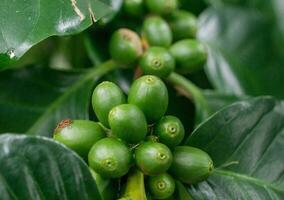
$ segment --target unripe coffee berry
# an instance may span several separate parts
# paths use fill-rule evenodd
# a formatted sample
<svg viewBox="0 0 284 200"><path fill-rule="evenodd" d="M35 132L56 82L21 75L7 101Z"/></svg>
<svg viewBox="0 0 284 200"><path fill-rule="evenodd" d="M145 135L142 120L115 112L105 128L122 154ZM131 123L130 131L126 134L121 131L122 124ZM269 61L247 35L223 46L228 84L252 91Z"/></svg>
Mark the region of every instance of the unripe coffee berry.
<svg viewBox="0 0 284 200"><path fill-rule="evenodd" d="M167 145L168 147L173 148L181 143L184 137L185 131L182 123L177 117L173 116L165 116L155 125L154 134L158 136L160 142Z"/></svg>
<svg viewBox="0 0 284 200"><path fill-rule="evenodd" d="M105 138L95 143L97 144L94 144L89 153L88 158L89 166L102 176L108 178L118 178L124 176L128 172L131 165L132 159L132 155L130 149L121 141L115 138Z"/></svg>
<svg viewBox="0 0 284 200"><path fill-rule="evenodd" d="M150 47L143 55L140 60L140 66L145 74L150 75L154 75L163 78L167 77L174 69L175 67L175 61L173 57L169 52L168 50L162 47Z"/></svg>
<svg viewBox="0 0 284 200"><path fill-rule="evenodd" d="M146 0L146 5L147 7L150 11L151 12L156 14L163 15L169 14L178 8L178 0Z"/></svg>
<svg viewBox="0 0 284 200"><path fill-rule="evenodd" d="M109 117L108 118L110 127L112 131L112 135L125 141L131 144L135 144L141 141L146 137L147 133L147 122L145 117L143 113L136 105L127 104L123 104L113 108L109 113Z"/></svg>
<svg viewBox="0 0 284 200"><path fill-rule="evenodd" d="M200 149L192 147L186 146L179 146L177 147L176 147L173 153L173 161L172 165L170 169L171 174L176 178L187 184L192 184L197 183L204 180L208 178L208 177L212 172L214 168L212 160L208 154Z"/></svg>
<svg viewBox="0 0 284 200"><path fill-rule="evenodd" d="M173 195L173 194L175 190L175 182L173 178L168 174L166 173L164 173L157 176L150 176L148 182L150 192L152 196L156 199L166 199Z"/></svg>
<svg viewBox="0 0 284 200"><path fill-rule="evenodd" d="M165 145L164 144L150 141L147 141L138 146L136 150L135 151L135 156L136 164L144 174L149 175L157 175L163 173L167 171L171 165L172 161L172 154L169 148Z"/></svg>
<svg viewBox="0 0 284 200"><path fill-rule="evenodd" d="M173 12L167 19L170 26L175 40L187 39L188 38L193 38L196 36L197 26L197 20L195 16L191 13L187 11L181 10L177 10Z"/></svg>
<svg viewBox="0 0 284 200"><path fill-rule="evenodd" d="M106 137L106 135L101 126L97 123L92 121L84 120L73 120L68 119L61 121L56 128L54 132L53 138L58 141L64 144L68 147L76 152L81 156L84 158L86 158L90 149L91 149L92 145L101 139L105 137Z"/></svg>
<svg viewBox="0 0 284 200"><path fill-rule="evenodd" d="M129 91L128 98L128 102L137 106L142 110L146 117L148 122L151 123L155 122L161 118L165 113L167 109L168 105L168 93L166 85L165 85L161 79L155 76L149 75L145 75L134 81Z"/></svg>
<svg viewBox="0 0 284 200"><path fill-rule="evenodd" d="M170 51L176 61L176 70L181 73L190 73L198 70L202 68L202 67L205 63L207 58L207 52L205 46L200 42L196 40L188 39L184 40L182 40L177 42L171 46Z"/></svg>
<svg viewBox="0 0 284 200"><path fill-rule="evenodd" d="M122 91L117 85L113 83L108 81L105 81L96 86L94 90L92 97L92 105L95 113L100 122L106 127L109 127L108 119L108 115L111 109L116 106L125 103L126 101L125 97Z"/></svg>
<svg viewBox="0 0 284 200"><path fill-rule="evenodd" d="M142 33L142 34L144 38L147 42L149 46L155 46L168 47L171 45L173 38L171 30L167 22L162 18L158 16L153 16L146 18L143 24Z"/></svg>
<svg viewBox="0 0 284 200"><path fill-rule="evenodd" d="M135 17L139 17L143 16L144 12L145 14L144 0L124 0L124 2L123 7L125 12L129 15Z"/></svg>
<svg viewBox="0 0 284 200"><path fill-rule="evenodd" d="M113 34L110 40L110 53L113 60L120 64L127 65L133 64L142 54L143 52L142 44L140 39L138 35L134 32L130 30L125 28L122 28L113 33Z"/></svg>

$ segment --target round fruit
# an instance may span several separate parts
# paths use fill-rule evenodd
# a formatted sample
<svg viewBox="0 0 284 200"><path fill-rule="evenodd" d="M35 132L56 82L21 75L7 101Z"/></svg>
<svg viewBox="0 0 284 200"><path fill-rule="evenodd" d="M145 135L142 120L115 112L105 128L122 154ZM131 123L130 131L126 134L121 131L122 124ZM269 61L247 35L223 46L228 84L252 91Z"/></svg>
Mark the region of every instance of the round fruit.
<svg viewBox="0 0 284 200"><path fill-rule="evenodd" d="M76 152L81 156L84 158L86 158L90 149L91 149L92 145L98 141L106 136L105 133L102 128L98 123L92 121L84 120L75 120L65 119L58 124L54 132L53 138L58 141L64 144L68 147Z"/></svg>
<svg viewBox="0 0 284 200"><path fill-rule="evenodd" d="M188 73L193 72L200 69L205 63L207 58L207 54L205 46L202 43L195 40L189 39L185 39L187 40L182 40L177 42L171 46L170 51L176 61L176 69L181 73Z"/></svg>
<svg viewBox="0 0 284 200"><path fill-rule="evenodd" d="M152 123L160 119L165 113L167 109L168 103L168 92L166 87L162 80L155 76L149 75L145 75L136 80L135 80L130 89L128 96L128 103L136 105L142 110L146 117L148 122Z"/></svg>
<svg viewBox="0 0 284 200"><path fill-rule="evenodd" d="M157 46L168 47L171 45L172 41L172 34L171 30L169 26L165 20L158 16L153 16L146 18L143 24L142 33L143 36L147 42L150 46Z"/></svg>
<svg viewBox="0 0 284 200"><path fill-rule="evenodd" d="M176 10L170 16L169 15L168 22L170 26L175 40L179 40L188 38L192 38L196 36L197 26L197 21L195 16L189 12L181 10Z"/></svg>
<svg viewBox="0 0 284 200"><path fill-rule="evenodd" d="M131 165L132 159L132 155L130 149L121 141L115 138L105 138L101 140L94 144L90 151L88 156L89 166L102 176L108 178L118 178L124 176L128 172Z"/></svg>
<svg viewBox="0 0 284 200"><path fill-rule="evenodd" d="M96 115L99 120L104 126L109 127L108 120L108 115L111 109L116 106L125 103L126 101L125 97L121 89L115 84L111 82L105 81L101 83L94 89L94 91L92 97L92 104L94 111Z"/></svg>
<svg viewBox="0 0 284 200"><path fill-rule="evenodd" d="M128 65L133 63L142 55L143 51L142 44L140 39L138 35L134 32L130 30L125 28L122 28L113 33L113 34L110 40L110 52L112 59L121 64Z"/></svg>
<svg viewBox="0 0 284 200"><path fill-rule="evenodd" d="M149 188L151 193L155 199L164 199L168 198L174 193L175 189L175 182L173 178L168 174L166 173L164 173L157 176L155 176L149 177Z"/></svg>
<svg viewBox="0 0 284 200"><path fill-rule="evenodd" d="M171 151L165 144L149 141L143 143L139 146L137 148L135 151L135 156L136 164L141 170L144 174L149 175L157 175L163 173L167 171L171 165L173 157Z"/></svg>
<svg viewBox="0 0 284 200"><path fill-rule="evenodd" d="M150 47L143 55L141 59L140 60L140 66L145 74L154 75L162 78L166 77L174 70L175 66L175 61L173 57L168 51L168 50L162 47Z"/></svg>
<svg viewBox="0 0 284 200"><path fill-rule="evenodd" d="M108 117L110 126L112 131L112 135L117 137L129 143L134 144L135 144L141 141L146 137L147 133L147 122L145 117L143 113L137 106L129 104L123 104L113 108L110 112Z"/></svg>
<svg viewBox="0 0 284 200"><path fill-rule="evenodd" d="M164 116L156 125L154 130L154 134L158 136L161 143L165 144L171 148L172 148L180 144L184 137L184 128L182 123L177 117L173 116Z"/></svg>
<svg viewBox="0 0 284 200"><path fill-rule="evenodd" d="M131 16L138 17L143 16L144 12L145 14L144 1L142 0L124 0L124 2L123 7L126 13Z"/></svg>
<svg viewBox="0 0 284 200"><path fill-rule="evenodd" d="M173 163L170 169L172 175L183 182L188 184L192 184L205 180L210 175L214 168L213 163L213 162L208 154L200 149L192 147L186 146L180 146L176 147L173 153Z"/></svg>
<svg viewBox="0 0 284 200"><path fill-rule="evenodd" d="M170 13L178 8L178 0L146 0L146 5L147 7L150 11L151 12L156 14L165 15Z"/></svg>

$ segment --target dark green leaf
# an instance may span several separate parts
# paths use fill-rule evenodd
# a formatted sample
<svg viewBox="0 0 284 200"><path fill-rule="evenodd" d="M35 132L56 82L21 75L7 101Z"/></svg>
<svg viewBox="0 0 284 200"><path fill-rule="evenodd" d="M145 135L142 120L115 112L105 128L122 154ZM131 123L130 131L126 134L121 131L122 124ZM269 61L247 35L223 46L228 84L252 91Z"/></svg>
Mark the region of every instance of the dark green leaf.
<svg viewBox="0 0 284 200"><path fill-rule="evenodd" d="M90 26L92 22L111 12L111 10L107 0L55 0L52 1L48 0L15 0L12 2L9 0L2 0L0 4L0 54L8 54L10 58L19 58L29 49L34 45L47 37L55 35L68 35L80 32Z"/></svg>
<svg viewBox="0 0 284 200"><path fill-rule="evenodd" d="M194 13L195 14L199 14L202 10L206 8L206 5L204 1L202 0L179 0L180 5L181 9L184 9Z"/></svg>
<svg viewBox="0 0 284 200"><path fill-rule="evenodd" d="M189 187L189 190L195 199L206 199L211 200L224 199L255 200L284 199L284 162L283 158L284 152L284 102L268 97L263 97L234 104L218 112L202 124L195 130L187 143L188 145L200 148L206 151L212 157L216 169L207 181Z"/></svg>
<svg viewBox="0 0 284 200"><path fill-rule="evenodd" d="M249 97L232 95L227 94L223 94L219 92L217 92L213 90L203 90L202 92L206 99L208 103L212 114L221 109L224 108L224 107L241 100L249 99Z"/></svg>
<svg viewBox="0 0 284 200"><path fill-rule="evenodd" d="M252 8L238 7L224 7L214 9L212 8L204 12L200 19L199 39L200 39L208 44L209 52L208 62L206 66L206 71L213 85L221 92L233 94L262 95L271 95L284 98L284 90L279 86L284 85L284 50L284 35L278 30L283 30L283 24L284 18L283 14L268 15L264 12Z"/></svg>
<svg viewBox="0 0 284 200"><path fill-rule="evenodd" d="M85 73L62 71L58 71L46 68L37 68L35 67L25 68L18 70L7 70L1 73L0 74L0 133L7 132L25 133L35 135L51 136L56 125L60 121L65 118L78 119L89 119L89 110L90 98L94 84L99 78L113 67L111 63L111 66L103 65L100 67L90 70Z"/></svg>
<svg viewBox="0 0 284 200"><path fill-rule="evenodd" d="M22 136L7 134L0 136L0 199L7 200L30 200L47 199L60 200L99 200L101 199L94 181L86 164L74 153L62 145L49 139L41 137Z"/></svg>

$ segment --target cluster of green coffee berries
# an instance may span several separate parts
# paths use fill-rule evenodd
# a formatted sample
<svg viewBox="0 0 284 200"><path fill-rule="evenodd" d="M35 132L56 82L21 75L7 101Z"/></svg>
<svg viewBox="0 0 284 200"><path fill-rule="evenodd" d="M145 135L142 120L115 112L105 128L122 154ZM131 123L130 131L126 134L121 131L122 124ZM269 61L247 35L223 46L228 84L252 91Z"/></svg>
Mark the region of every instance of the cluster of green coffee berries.
<svg viewBox="0 0 284 200"><path fill-rule="evenodd" d="M59 124L54 133L54 138L63 143L75 151L84 158L88 159L89 166L98 174L102 177L112 179L119 178L126 175L131 167L136 167L148 177L148 183L149 190L152 196L157 199L164 199L169 197L174 193L175 187L175 178L185 183L190 184L198 182L207 178L213 169L213 163L208 154L199 149L187 146L178 146L183 140L185 133L183 125L177 117L165 115L168 104L168 93L167 88L163 81L156 76L150 75L145 75L135 80L130 88L127 99L119 87L115 84L111 82L105 81L95 87L92 97L92 105L95 113L100 123L84 120L64 120Z"/></svg>
<svg viewBox="0 0 284 200"><path fill-rule="evenodd" d="M213 170L213 162L207 153L197 148L186 146L180 146L185 136L185 132L182 122L175 116L165 115L168 105L168 90L161 78L167 78L174 70L180 73L188 73L198 70L206 60L207 54L204 45L195 39L197 26L195 16L188 11L178 10L178 0L125 0L123 8L126 14L133 17L146 16L139 34L127 28L121 28L113 33L110 40L109 49L111 58L117 65L129 67L139 66L142 70L144 75L134 81L131 86L127 96L123 92L115 83L104 81L95 87L92 97L92 106L99 123L87 120L64 120L59 123L54 133L54 139L64 144L76 152L87 161L101 193L103 193L104 199L116 199L106 188L110 186L104 181L122 178L127 175L131 168L143 173L147 181L147 188L150 195L155 199L166 199L172 196L175 190L175 179L187 184L194 184L207 178Z"/></svg>
<svg viewBox="0 0 284 200"><path fill-rule="evenodd" d="M113 60L122 65L127 66L139 66L143 70L144 74L153 75L164 78L168 76L171 72L175 70L180 73L191 73L201 68L204 64L207 57L206 48L202 43L195 39L197 28L197 21L194 15L187 11L178 9L178 0L124 0L124 11L131 16L136 15L144 15L147 9L150 13L145 18L140 32L141 38L138 33L126 28L122 28L114 32L110 41L110 53Z"/></svg>

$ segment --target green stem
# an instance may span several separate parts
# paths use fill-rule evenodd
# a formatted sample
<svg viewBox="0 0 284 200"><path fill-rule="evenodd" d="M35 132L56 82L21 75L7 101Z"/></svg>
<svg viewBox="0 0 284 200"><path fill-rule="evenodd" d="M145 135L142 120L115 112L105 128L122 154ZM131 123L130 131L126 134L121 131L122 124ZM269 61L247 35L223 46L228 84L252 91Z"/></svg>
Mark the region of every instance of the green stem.
<svg viewBox="0 0 284 200"><path fill-rule="evenodd" d="M208 117L211 111L206 99L205 98L201 91L201 89L189 80L182 76L174 72L166 79L176 86L177 90L178 90L185 96L194 101L196 108L198 118L197 121L199 121Z"/></svg>
<svg viewBox="0 0 284 200"><path fill-rule="evenodd" d="M142 172L136 169L133 169L128 175L127 183L126 184L126 188L122 199L124 200L128 199L135 200L147 200L146 195L144 183L144 176Z"/></svg>

